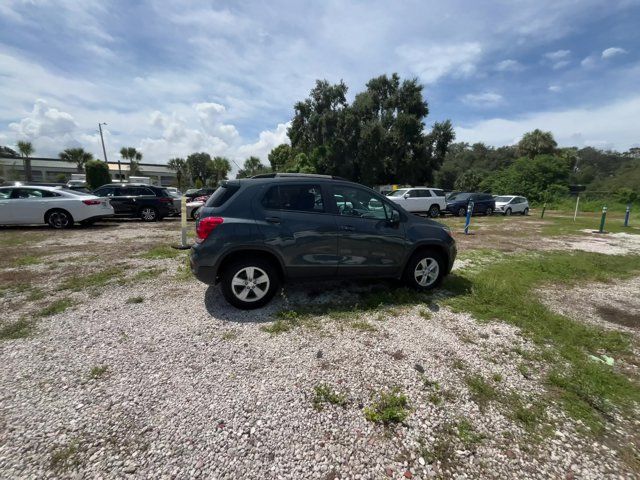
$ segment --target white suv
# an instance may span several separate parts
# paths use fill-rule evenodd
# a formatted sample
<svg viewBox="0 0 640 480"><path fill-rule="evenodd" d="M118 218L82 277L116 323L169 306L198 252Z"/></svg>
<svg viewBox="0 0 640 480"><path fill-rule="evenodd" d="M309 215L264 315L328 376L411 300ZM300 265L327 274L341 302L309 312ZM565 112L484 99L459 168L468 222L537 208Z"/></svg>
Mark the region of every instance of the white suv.
<svg viewBox="0 0 640 480"><path fill-rule="evenodd" d="M424 187L413 187L409 188L404 188L396 190L388 194L388 198L401 206L407 211L415 213L428 213L430 217L434 218L439 216L441 212L446 209L446 201L444 191L439 189Z"/></svg>
<svg viewBox="0 0 640 480"><path fill-rule="evenodd" d="M509 215L519 213L523 215L527 215L529 211L529 205L528 201L525 197L517 196L499 196L494 198L495 202L495 212L504 214L505 215Z"/></svg>

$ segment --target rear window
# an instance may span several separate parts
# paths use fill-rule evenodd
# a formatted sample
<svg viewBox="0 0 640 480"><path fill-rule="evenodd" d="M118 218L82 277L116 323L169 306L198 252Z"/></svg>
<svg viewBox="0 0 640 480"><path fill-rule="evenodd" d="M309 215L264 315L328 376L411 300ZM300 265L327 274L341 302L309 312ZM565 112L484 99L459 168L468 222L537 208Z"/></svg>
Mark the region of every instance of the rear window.
<svg viewBox="0 0 640 480"><path fill-rule="evenodd" d="M472 195L473 194L467 193L454 193L447 198L450 200L461 201L468 200Z"/></svg>
<svg viewBox="0 0 640 480"><path fill-rule="evenodd" d="M59 190L62 192L69 194L80 196L94 196L94 194L89 193L82 191L67 189L63 189L65 188Z"/></svg>
<svg viewBox="0 0 640 480"><path fill-rule="evenodd" d="M210 197L207 201L205 205L207 207L211 207L215 208L220 207L223 205L239 190L240 186L239 185L225 184L219 187Z"/></svg>

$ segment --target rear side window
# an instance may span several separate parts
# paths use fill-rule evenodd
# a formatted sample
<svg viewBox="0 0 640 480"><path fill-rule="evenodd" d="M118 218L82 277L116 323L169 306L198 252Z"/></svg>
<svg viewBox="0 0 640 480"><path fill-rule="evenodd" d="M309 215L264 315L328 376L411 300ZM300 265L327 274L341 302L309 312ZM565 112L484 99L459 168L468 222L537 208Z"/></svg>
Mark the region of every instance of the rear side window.
<svg viewBox="0 0 640 480"><path fill-rule="evenodd" d="M444 191L439 189L435 189L433 190L432 191L433 195L439 197L445 196Z"/></svg>
<svg viewBox="0 0 640 480"><path fill-rule="evenodd" d="M424 198L425 197L431 197L431 194L429 190L419 190L419 196Z"/></svg>
<svg viewBox="0 0 640 480"><path fill-rule="evenodd" d="M11 195L12 190L10 189L0 189L0 199L6 199L10 197Z"/></svg>
<svg viewBox="0 0 640 480"><path fill-rule="evenodd" d="M240 186L238 185L224 184L219 187L210 197L207 201L205 205L207 207L211 207L215 208L220 207L223 205L239 190Z"/></svg>
<svg viewBox="0 0 640 480"><path fill-rule="evenodd" d="M262 200L262 204L265 209L271 209L297 211L321 213L325 211L321 190L319 185L280 185L271 187L266 193Z"/></svg>

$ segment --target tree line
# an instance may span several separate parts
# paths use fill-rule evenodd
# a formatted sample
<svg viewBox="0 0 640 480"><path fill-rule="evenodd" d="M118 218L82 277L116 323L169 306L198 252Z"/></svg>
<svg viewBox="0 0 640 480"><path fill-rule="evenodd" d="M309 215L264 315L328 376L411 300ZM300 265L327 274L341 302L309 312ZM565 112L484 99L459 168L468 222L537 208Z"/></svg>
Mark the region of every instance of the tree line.
<svg viewBox="0 0 640 480"><path fill-rule="evenodd" d="M533 202L567 194L569 185L582 184L592 191L616 195L622 202L640 200L640 148L633 148L626 152L605 151L592 148L559 148L552 134L538 129L524 134L516 145L495 147L480 143L455 142L455 132L449 120L434 123L429 130L425 128L429 107L423 95L423 87L416 78L403 80L395 73L390 76L384 75L371 79L363 91L355 94L352 102L347 101L348 86L343 82L332 84L325 80L318 80L307 98L294 104L294 114L287 132L290 143L278 145L268 154L269 165L264 165L255 155L247 158L235 177L242 178L270 172L318 173L338 176L370 186L395 184L402 185L430 185L449 190L525 195ZM171 158L166 165L176 173L178 187L217 185L228 177L232 169L230 159L197 151L184 158ZM59 158L76 164L79 172L88 167L97 168L93 155L80 148L69 148L60 153ZM129 163L130 175L141 175L142 153L132 147L122 147L120 157ZM32 143L20 141L17 145L24 162L28 181L31 173L29 158L34 152Z"/></svg>

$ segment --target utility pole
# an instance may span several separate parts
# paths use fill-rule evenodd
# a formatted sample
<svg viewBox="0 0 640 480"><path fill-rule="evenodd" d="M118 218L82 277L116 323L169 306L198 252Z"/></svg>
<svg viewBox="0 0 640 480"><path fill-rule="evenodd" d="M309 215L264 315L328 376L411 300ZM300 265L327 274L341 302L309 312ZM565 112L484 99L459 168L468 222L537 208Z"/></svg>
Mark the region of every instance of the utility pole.
<svg viewBox="0 0 640 480"><path fill-rule="evenodd" d="M106 125L108 124L103 122L98 124L100 133L102 146L104 158L105 163L109 164L108 163L104 140L103 136L102 125ZM121 179L121 174L120 161L118 161L119 172L119 176Z"/></svg>

